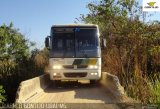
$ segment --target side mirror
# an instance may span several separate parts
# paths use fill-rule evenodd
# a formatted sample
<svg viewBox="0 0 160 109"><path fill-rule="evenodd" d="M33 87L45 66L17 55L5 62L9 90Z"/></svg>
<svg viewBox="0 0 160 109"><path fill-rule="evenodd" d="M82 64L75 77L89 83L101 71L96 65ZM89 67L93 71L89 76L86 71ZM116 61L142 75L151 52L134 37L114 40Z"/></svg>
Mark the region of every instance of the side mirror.
<svg viewBox="0 0 160 109"><path fill-rule="evenodd" d="M103 49L106 48L106 38L102 38L102 47Z"/></svg>
<svg viewBox="0 0 160 109"><path fill-rule="evenodd" d="M50 49L50 37L48 35L45 39L45 47L48 49Z"/></svg>

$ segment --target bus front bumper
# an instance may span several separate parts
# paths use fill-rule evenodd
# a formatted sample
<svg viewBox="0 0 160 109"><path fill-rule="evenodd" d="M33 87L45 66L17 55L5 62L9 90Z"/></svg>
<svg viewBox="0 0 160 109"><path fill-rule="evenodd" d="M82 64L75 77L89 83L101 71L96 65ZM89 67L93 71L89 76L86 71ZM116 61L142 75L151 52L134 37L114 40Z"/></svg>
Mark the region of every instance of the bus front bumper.
<svg viewBox="0 0 160 109"><path fill-rule="evenodd" d="M91 70L51 70L49 71L50 75L50 79L53 80L99 80L101 77L101 69L97 69L93 70L89 69Z"/></svg>

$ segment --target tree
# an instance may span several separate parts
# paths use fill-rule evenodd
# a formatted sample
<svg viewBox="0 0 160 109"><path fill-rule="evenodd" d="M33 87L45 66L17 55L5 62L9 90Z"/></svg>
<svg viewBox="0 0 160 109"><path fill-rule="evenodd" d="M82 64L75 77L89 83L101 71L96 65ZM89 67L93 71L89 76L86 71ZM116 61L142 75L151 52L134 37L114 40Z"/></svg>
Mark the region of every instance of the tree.
<svg viewBox="0 0 160 109"><path fill-rule="evenodd" d="M12 22L9 26L4 25L0 26L0 64L1 62L0 67L1 67L0 74L2 76L8 75L12 75L10 71L8 70L10 70L16 66L18 62L19 62L28 57L29 55L29 45L28 40L26 40L22 34L18 32L18 29L14 29L13 26Z"/></svg>

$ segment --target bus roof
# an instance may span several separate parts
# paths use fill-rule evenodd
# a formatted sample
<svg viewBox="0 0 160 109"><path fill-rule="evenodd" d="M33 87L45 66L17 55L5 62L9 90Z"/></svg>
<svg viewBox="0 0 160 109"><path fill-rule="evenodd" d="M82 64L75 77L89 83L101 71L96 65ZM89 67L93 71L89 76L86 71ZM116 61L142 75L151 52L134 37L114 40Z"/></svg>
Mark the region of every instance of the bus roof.
<svg viewBox="0 0 160 109"><path fill-rule="evenodd" d="M51 27L98 27L98 25L92 24L68 24L64 25L54 25Z"/></svg>

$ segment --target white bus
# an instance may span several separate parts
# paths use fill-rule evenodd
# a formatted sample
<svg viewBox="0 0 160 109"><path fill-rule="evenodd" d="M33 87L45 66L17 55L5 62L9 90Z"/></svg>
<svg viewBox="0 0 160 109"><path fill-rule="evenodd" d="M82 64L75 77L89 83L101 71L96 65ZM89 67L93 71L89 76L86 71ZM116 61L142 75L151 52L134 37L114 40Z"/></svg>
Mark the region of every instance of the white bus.
<svg viewBox="0 0 160 109"><path fill-rule="evenodd" d="M74 25L53 25L51 28L50 36L46 37L45 42L46 47L49 49L49 69L50 79L56 81L54 82L59 82L62 80L90 80L91 83L94 83L101 78L101 50L100 43L99 30L97 25L89 24L78 25L76 24Z"/></svg>

